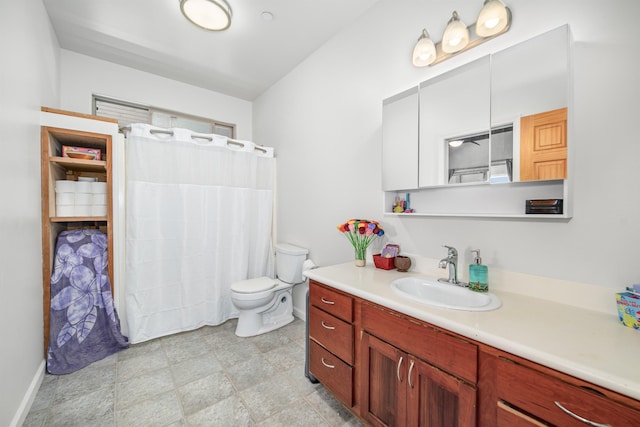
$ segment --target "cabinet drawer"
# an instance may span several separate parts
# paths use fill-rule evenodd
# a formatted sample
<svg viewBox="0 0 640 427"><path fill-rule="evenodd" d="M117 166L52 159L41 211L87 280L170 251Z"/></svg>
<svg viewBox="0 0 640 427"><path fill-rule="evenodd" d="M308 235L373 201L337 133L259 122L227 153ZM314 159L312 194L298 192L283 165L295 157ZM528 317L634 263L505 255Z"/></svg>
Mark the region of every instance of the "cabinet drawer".
<svg viewBox="0 0 640 427"><path fill-rule="evenodd" d="M554 425L570 427L583 427L587 424L568 414L557 405L562 405L567 411L592 422L617 427L640 425L640 412L613 401L603 396L598 395L595 391L569 384L561 380L508 360L500 358L497 365L497 390L498 398L506 402L512 407L516 408Z"/></svg>
<svg viewBox="0 0 640 427"><path fill-rule="evenodd" d="M316 379L317 379L341 401L348 407L353 406L353 387L352 367L341 360L313 341L309 342L309 361L310 371Z"/></svg>
<svg viewBox="0 0 640 427"><path fill-rule="evenodd" d="M548 424L543 423L509 406L503 402L499 400L497 411L497 427L548 427Z"/></svg>
<svg viewBox="0 0 640 427"><path fill-rule="evenodd" d="M343 321L321 310L314 306L311 306L309 314L309 333L312 338L332 353L339 357L348 364L353 365L353 326L349 323Z"/></svg>
<svg viewBox="0 0 640 427"><path fill-rule="evenodd" d="M352 298L348 296L335 291L312 280L311 279L309 292L310 304L315 306L349 323L353 321L353 307Z"/></svg>
<svg viewBox="0 0 640 427"><path fill-rule="evenodd" d="M445 371L473 384L477 383L477 366L478 350L476 345L440 331L434 328L400 316L367 304L362 305L362 328L385 341L438 367Z"/></svg>

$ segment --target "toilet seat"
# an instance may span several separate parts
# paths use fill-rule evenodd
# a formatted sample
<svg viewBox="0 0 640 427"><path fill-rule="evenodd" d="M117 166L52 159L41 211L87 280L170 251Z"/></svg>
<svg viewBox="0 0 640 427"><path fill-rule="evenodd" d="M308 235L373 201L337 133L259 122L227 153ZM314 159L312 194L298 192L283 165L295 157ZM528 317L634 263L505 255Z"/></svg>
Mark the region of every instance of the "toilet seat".
<svg viewBox="0 0 640 427"><path fill-rule="evenodd" d="M235 282L231 286L231 290L237 293L246 294L253 294L262 292L267 291L272 289L278 285L278 280L264 276L262 277Z"/></svg>

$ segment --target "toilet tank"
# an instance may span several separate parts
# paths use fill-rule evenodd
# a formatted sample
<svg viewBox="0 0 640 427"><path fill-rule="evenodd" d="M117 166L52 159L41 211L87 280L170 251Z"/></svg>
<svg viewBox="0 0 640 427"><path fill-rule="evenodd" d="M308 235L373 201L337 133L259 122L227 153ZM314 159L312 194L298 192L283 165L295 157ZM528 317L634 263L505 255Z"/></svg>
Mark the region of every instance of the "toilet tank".
<svg viewBox="0 0 640 427"><path fill-rule="evenodd" d="M284 282L294 284L302 283L304 279L302 275L302 267L309 250L286 243L279 243L275 245L276 253L276 273L278 278Z"/></svg>

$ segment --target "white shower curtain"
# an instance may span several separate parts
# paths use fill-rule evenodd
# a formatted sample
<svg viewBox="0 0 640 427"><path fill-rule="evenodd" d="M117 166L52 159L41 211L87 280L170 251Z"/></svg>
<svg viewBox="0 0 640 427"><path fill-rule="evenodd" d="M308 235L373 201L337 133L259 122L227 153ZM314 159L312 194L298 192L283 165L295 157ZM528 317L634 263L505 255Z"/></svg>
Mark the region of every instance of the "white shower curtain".
<svg viewBox="0 0 640 427"><path fill-rule="evenodd" d="M126 303L129 340L135 343L182 331L192 330L204 325L218 325L238 314L230 299L230 285L235 281L273 274L272 243L271 239L275 166L272 148L259 147L248 141L236 142L220 136L195 134L185 129L166 130L143 124L132 125L126 144Z"/></svg>

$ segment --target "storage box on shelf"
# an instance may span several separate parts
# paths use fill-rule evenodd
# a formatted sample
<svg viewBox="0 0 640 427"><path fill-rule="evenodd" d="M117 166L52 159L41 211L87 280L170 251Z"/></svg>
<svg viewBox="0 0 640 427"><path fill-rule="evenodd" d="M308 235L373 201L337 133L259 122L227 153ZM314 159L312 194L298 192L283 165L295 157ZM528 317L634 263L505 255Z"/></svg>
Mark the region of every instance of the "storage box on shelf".
<svg viewBox="0 0 640 427"><path fill-rule="evenodd" d="M91 227L103 229L108 239L108 250L111 258L113 251L112 188L112 137L119 132L116 120L51 109L43 107L43 125L41 129L41 176L42 222L43 278L44 345L45 355L48 347L49 327L50 283L56 239L59 233L65 230ZM83 158L63 157L63 146L70 146L100 152L100 160ZM108 271L113 293L114 273L113 262L109 262Z"/></svg>

